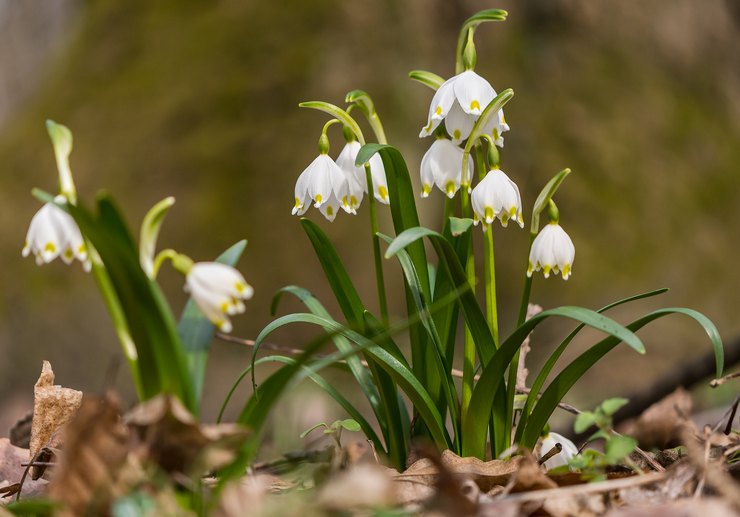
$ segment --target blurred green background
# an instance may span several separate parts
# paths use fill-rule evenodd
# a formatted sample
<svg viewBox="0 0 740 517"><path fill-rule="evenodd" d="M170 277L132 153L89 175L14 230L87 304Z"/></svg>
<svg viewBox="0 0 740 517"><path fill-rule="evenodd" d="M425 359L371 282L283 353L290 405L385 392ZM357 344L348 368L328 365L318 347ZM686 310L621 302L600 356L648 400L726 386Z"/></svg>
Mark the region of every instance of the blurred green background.
<svg viewBox="0 0 740 517"><path fill-rule="evenodd" d="M102 391L111 381L104 373L120 352L105 309L90 275L58 263L40 268L19 256L28 223L39 206L30 189L56 189L56 169L43 121L49 117L70 127L76 139L71 163L82 199L90 203L101 188L112 192L135 229L149 206L169 194L178 199L163 228L160 247L173 247L199 260L211 259L241 237L250 241L240 268L257 292L245 315L236 318L234 335L253 338L268 321L271 296L287 283L308 287L332 308L331 296L309 244L291 211L295 178L314 157L324 115L296 107L303 99L341 103L346 92L359 87L372 95L391 142L403 152L418 188L418 163L432 140L418 140L433 92L407 79L409 69L426 69L447 77L454 73L454 46L461 21L478 10L495 6L509 10L508 22L483 25L477 32L478 70L499 91L510 86L517 94L505 109L510 128L502 154L502 168L520 185L525 202L525 218L539 189L556 171L569 166L574 171L557 196L562 223L576 244L577 256L571 280L536 278L532 299L546 307L568 303L596 307L625 296L659 287L671 287L667 295L614 313L621 321L656 306L683 305L701 310L714 320L727 341L740 333L737 260L739 250L740 138L740 9L734 0L589 1L557 0L479 2L460 0L289 0L151 1L61 0L50 4L41 0L0 1L0 286L0 402L4 424L25 411L43 358L52 361L60 383L89 391ZM660 323L642 333L649 351L645 358L619 349L588 375L567 400L585 405L648 385L656 377L709 348L698 327L677 319ZM306 214L328 231L370 307L376 307L367 208L354 218L343 213L330 225L313 209ZM496 233L502 327L511 328L526 263L526 232L512 226ZM212 418L230 382L248 362L249 350L216 341L206 391L205 418ZM535 366L567 327L549 324L534 335L532 362ZM160 275L177 315L185 301L181 278L168 269ZM423 223L438 228L442 196L418 201ZM312 328L273 335L281 345L300 346L314 335ZM403 315L400 274L389 264L396 316ZM130 403L132 394L123 362L115 383ZM333 157L342 147L340 130L331 131ZM380 227L392 232L385 213Z"/></svg>

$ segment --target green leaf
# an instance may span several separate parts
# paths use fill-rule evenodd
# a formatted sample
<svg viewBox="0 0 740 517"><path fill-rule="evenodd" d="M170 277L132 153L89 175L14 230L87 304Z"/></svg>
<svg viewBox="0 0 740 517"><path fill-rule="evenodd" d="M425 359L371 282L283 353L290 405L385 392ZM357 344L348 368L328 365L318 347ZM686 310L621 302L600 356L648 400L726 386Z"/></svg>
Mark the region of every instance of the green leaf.
<svg viewBox="0 0 740 517"><path fill-rule="evenodd" d="M450 232L453 237L457 237L468 231L472 227L474 223L473 219L469 218L464 218L450 217Z"/></svg>
<svg viewBox="0 0 740 517"><path fill-rule="evenodd" d="M576 336L586 325L581 324L576 327L561 343L550 355L538 374L533 384L524 409L520 415L520 419L518 424L514 442L519 444L527 420L530 414L540 392L557 361L568 346ZM599 314L616 307L634 301L658 295L666 292L668 290L664 288L643 293L622 299L607 305L598 310Z"/></svg>
<svg viewBox="0 0 740 517"><path fill-rule="evenodd" d="M284 316L268 324L255 341L255 345L264 340L272 331L285 325L293 323L307 323L317 325L332 333L340 334L357 344L359 348L352 352L336 356L341 358L364 350L371 355L381 368L388 372L407 395L428 427L437 446L448 448L452 445L445 428L444 423L433 401L424 387L404 364L379 346L373 341L356 332L345 327L333 320L311 314L297 313ZM264 382L260 387L264 387Z"/></svg>
<svg viewBox="0 0 740 517"><path fill-rule="evenodd" d="M360 424L354 419L347 419L335 422L341 427L348 431L353 432L360 432L361 428Z"/></svg>
<svg viewBox="0 0 740 517"><path fill-rule="evenodd" d="M415 70L408 73L409 78L418 82L434 90L436 90L445 82L444 78L438 75L431 72L420 70Z"/></svg>
<svg viewBox="0 0 740 517"><path fill-rule="evenodd" d="M335 249L326 235L316 224L309 220L304 218L301 223L314 248L332 290L349 325L355 328L362 329L363 325L363 314L365 309L361 300Z"/></svg>
<svg viewBox="0 0 740 517"><path fill-rule="evenodd" d="M614 415L618 410L629 402L628 399L616 397L608 399L602 402L600 408L606 416L610 416Z"/></svg>
<svg viewBox="0 0 740 517"><path fill-rule="evenodd" d="M468 412L463 421L463 454L467 456L485 457L486 443L486 432L488 425L488 415L494 412L494 420L497 412L506 411L506 407L494 406L491 394L496 392L502 381L506 370L517 351L528 334L545 319L555 316L571 319L616 337L638 351L644 352L644 347L638 337L631 331L609 318L585 308L565 306L541 312L528 320L513 332L501 345L489 363L485 366L473 391Z"/></svg>
<svg viewBox="0 0 740 517"><path fill-rule="evenodd" d="M548 207L549 202L563 181L572 172L568 167L559 172L549 180L536 199L533 209L530 231L534 236L539 232L539 225L540 215L543 210Z"/></svg>
<svg viewBox="0 0 740 517"><path fill-rule="evenodd" d="M584 411L577 415L574 424L574 431L579 434L584 432L588 429L595 424L596 420L594 413Z"/></svg>
<svg viewBox="0 0 740 517"><path fill-rule="evenodd" d="M635 439L628 436L615 436L608 439L605 444L605 453L610 463L617 463L632 453L637 446L637 442Z"/></svg>
<svg viewBox="0 0 740 517"><path fill-rule="evenodd" d="M138 251L124 222L108 195L100 195L98 202L98 214L94 215L80 206L69 205L70 212L83 233L96 249L105 267L105 273L116 296L138 354L138 374L143 398L150 398L162 393L170 393L180 398L188 409L197 414L197 403L192 389L181 342L177 334L174 318L166 301L158 286L143 271L139 262Z"/></svg>
<svg viewBox="0 0 740 517"><path fill-rule="evenodd" d="M365 144L365 139L359 126L355 120L344 110L335 105L321 101L308 101L299 103L299 107L319 110L324 112L341 121L345 126L349 128L361 144Z"/></svg>
<svg viewBox="0 0 740 517"><path fill-rule="evenodd" d="M550 416L564 396L585 372L622 341L620 337L610 336L590 348L567 366L550 384L542 394L533 411L526 425L520 444L521 446L530 448L534 446L540 431L547 422ZM634 332L655 320L673 314L682 314L691 318L701 325L709 337L714 350L717 367L717 377L721 376L724 362L724 352L722 342L715 325L704 315L694 310L683 308L667 308L654 311L634 321L625 327L630 331Z"/></svg>
<svg viewBox="0 0 740 517"><path fill-rule="evenodd" d="M471 131L464 148L462 168L463 174L463 182L464 186L470 183L471 178L466 178L468 167L469 155L472 148L484 132L484 129L489 126L492 120L503 107L514 95L514 91L510 88L499 93L487 106L476 121Z"/></svg>
<svg viewBox="0 0 740 517"><path fill-rule="evenodd" d="M168 211L175 204L175 198L170 196L162 200L153 206L146 214L141 224L139 246L140 263L146 274L150 277L154 278L154 254L155 256L158 237L161 226Z"/></svg>
<svg viewBox="0 0 740 517"><path fill-rule="evenodd" d="M177 329L185 351L191 381L196 399L200 401L204 382L209 351L209 347L215 333L215 327L196 305L191 297L186 304L180 317ZM235 267L247 245L247 240L241 240L233 245L216 258L216 262L222 263Z"/></svg>

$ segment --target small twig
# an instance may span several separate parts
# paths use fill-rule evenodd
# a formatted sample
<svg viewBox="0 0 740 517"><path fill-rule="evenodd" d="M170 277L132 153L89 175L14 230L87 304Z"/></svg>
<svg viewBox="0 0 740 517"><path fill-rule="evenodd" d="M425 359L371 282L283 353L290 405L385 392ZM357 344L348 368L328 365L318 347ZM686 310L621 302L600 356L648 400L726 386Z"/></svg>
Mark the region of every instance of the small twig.
<svg viewBox="0 0 740 517"><path fill-rule="evenodd" d="M547 461L554 456L558 454L562 451L562 446L560 443L556 443L554 447L551 449L538 460L538 464L543 465Z"/></svg>
<svg viewBox="0 0 740 517"><path fill-rule="evenodd" d="M660 481L665 478L666 473L653 473L649 474L634 476L627 478L606 481L587 484L517 493L496 499L497 502L519 502L536 501L558 497L567 496L575 496L579 495L604 492L648 484L654 483Z"/></svg>
<svg viewBox="0 0 740 517"><path fill-rule="evenodd" d="M21 463L21 466L24 467L45 466L46 467L58 465L57 464L56 462L50 462L30 461L32 462L25 463Z"/></svg>
<svg viewBox="0 0 740 517"><path fill-rule="evenodd" d="M569 404L560 402L562 403L558 403L558 407L572 414L577 415L583 412L576 407ZM531 393L531 389L524 387L517 387L517 393L522 394L527 394ZM540 398L541 394L538 394L537 397Z"/></svg>
<svg viewBox="0 0 740 517"><path fill-rule="evenodd" d="M740 371L729 374L723 377L714 379L710 383L710 387L714 388L719 386L730 380L740 377Z"/></svg>
<svg viewBox="0 0 740 517"><path fill-rule="evenodd" d="M737 396L731 408L730 413L724 432L725 435L729 435L732 431L732 424L735 418L737 412L738 406L740 403L740 395Z"/></svg>

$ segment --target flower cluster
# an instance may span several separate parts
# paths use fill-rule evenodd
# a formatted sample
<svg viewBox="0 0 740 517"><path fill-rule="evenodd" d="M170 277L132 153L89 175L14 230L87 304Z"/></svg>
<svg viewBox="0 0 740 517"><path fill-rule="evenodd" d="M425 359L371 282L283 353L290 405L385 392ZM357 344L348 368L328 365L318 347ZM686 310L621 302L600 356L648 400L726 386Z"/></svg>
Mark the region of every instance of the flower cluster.
<svg viewBox="0 0 740 517"><path fill-rule="evenodd" d="M328 154L328 149L322 149L318 157L313 160L299 176L295 186L295 204L292 210L292 215L303 215L308 210L311 200L329 222L334 220L340 207L349 214L356 214L364 196L368 191L365 169L354 164L361 145L356 141L350 141L344 147L335 162ZM374 195L378 202L389 204L389 195L384 168L380 157L376 154L369 160Z"/></svg>

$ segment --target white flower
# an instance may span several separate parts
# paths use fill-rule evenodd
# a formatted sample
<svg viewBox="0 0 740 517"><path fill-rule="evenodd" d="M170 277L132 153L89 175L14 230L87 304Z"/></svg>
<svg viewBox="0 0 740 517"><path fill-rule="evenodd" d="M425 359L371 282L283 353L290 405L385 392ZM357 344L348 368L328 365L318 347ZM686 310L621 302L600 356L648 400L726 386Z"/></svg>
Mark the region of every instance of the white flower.
<svg viewBox="0 0 740 517"><path fill-rule="evenodd" d="M346 212L351 213L352 209L349 204L348 194L349 188L346 176L333 160L327 154L321 154L312 161L300 175L295 186L295 204L292 210L292 215L303 215L308 209L310 200L314 200L314 206L320 209L323 215L332 222L336 216L337 208L341 205Z"/></svg>
<svg viewBox="0 0 740 517"><path fill-rule="evenodd" d="M425 137L431 135L443 119L447 132L455 143L459 143L469 136L474 124L484 110L497 94L490 83L473 71L467 70L449 79L442 84L434 95L430 106L427 124L421 131L419 137ZM509 130L509 126L504 122L503 109L497 115L489 126L485 128L485 132L492 134L497 145L503 146L502 132Z"/></svg>
<svg viewBox="0 0 740 517"><path fill-rule="evenodd" d="M351 206L351 196L354 194L359 200L357 204L358 207L362 199L363 194L368 192L366 173L364 167L355 166L355 161L358 153L361 147L360 143L356 141L346 143L336 161L337 165L343 170L348 177L354 179L354 185L351 179L349 189ZM385 204L389 204L389 195L385 172L382 160L377 152L370 159L368 163L370 165L374 196L378 201Z"/></svg>
<svg viewBox="0 0 740 517"><path fill-rule="evenodd" d="M455 193L459 190L462 178L462 170L463 150L449 140L445 139L436 139L422 159L420 168L422 187L421 197L428 197L431 191L432 185L435 185L450 198L454 197ZM473 169L471 160L468 164L468 179L472 176Z"/></svg>
<svg viewBox="0 0 740 517"><path fill-rule="evenodd" d="M543 465L548 471L560 466L567 465L570 459L578 454L578 449L573 442L557 433L551 432L544 436L541 443L540 456L543 456L553 449L559 443L563 449L560 452L544 462Z"/></svg>
<svg viewBox="0 0 740 517"><path fill-rule="evenodd" d="M78 226L70 215L53 203L46 203L33 217L28 230L24 247L22 251L22 256L26 257L32 252L38 265L51 262L59 256L68 265L76 258L82 263L85 271L89 271L91 267L86 247ZM58 203L66 203L66 198L58 196L54 199Z"/></svg>
<svg viewBox="0 0 740 517"><path fill-rule="evenodd" d="M551 271L557 274L562 273L563 280L567 280L570 275L575 254L575 249L571 239L558 223L550 222L539 233L532 244L529 259L529 264L527 275L531 277L533 271L543 270L545 278L548 278Z"/></svg>
<svg viewBox="0 0 740 517"><path fill-rule="evenodd" d="M196 304L206 316L221 332L230 332L232 328L229 316L244 312L245 307L241 300L250 299L253 295L253 289L245 280L241 273L231 266L215 262L198 262L193 265L186 277L185 291L189 292Z"/></svg>
<svg viewBox="0 0 740 517"><path fill-rule="evenodd" d="M522 228L524 225L522 215L522 205L520 193L516 184L500 169L496 168L487 173L483 180L473 189L471 199L476 225L480 219L487 225L491 224L495 218L499 219L503 227L507 226L509 219L514 219Z"/></svg>

